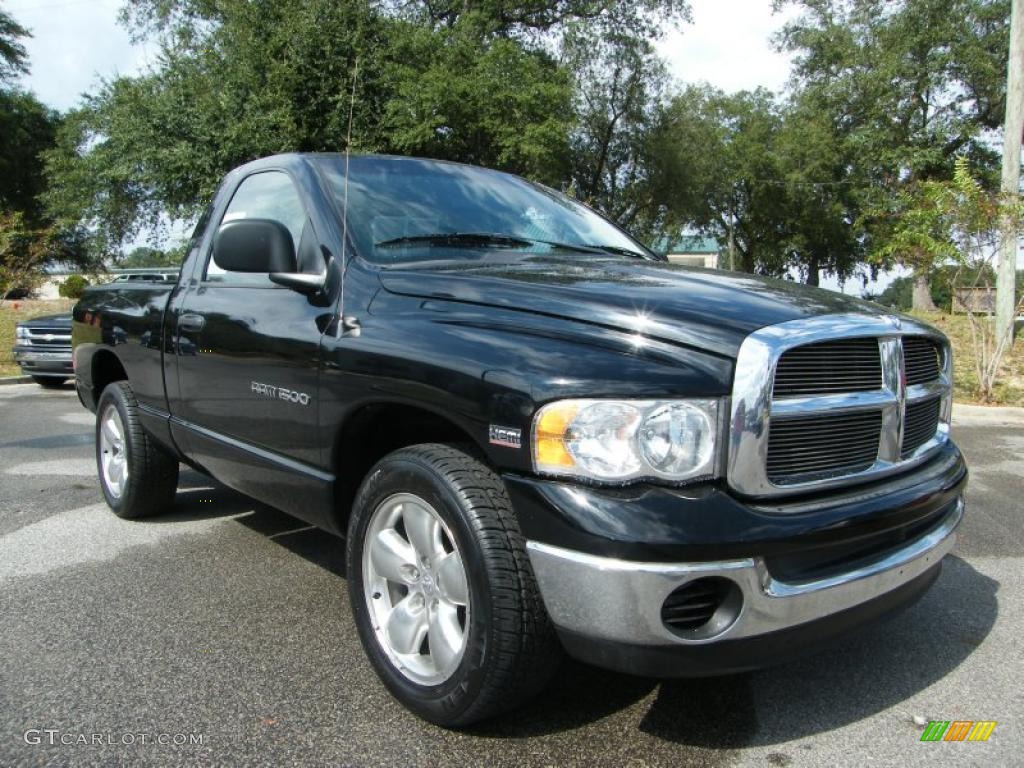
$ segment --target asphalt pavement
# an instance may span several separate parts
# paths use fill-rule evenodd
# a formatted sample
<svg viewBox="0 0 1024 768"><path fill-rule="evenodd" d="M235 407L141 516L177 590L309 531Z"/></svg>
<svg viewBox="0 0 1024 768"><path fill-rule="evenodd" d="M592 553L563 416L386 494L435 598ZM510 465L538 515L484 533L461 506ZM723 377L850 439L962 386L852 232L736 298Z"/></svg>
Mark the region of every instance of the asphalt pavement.
<svg viewBox="0 0 1024 768"><path fill-rule="evenodd" d="M631 678L568 662L545 693L525 708L465 732L445 731L414 718L388 696L364 658L349 612L341 541L239 495L192 471L184 471L175 512L149 521L119 521L104 505L95 476L91 414L80 406L71 388L51 392L34 385L0 386L0 766L72 765L469 766L703 766L1024 765L1024 569L1024 482L1024 420L1019 411L955 408L954 432L972 467L967 514L956 549L932 590L915 606L812 657L760 672L715 679L663 682ZM928 720L993 720L998 722L988 742L920 742Z"/></svg>

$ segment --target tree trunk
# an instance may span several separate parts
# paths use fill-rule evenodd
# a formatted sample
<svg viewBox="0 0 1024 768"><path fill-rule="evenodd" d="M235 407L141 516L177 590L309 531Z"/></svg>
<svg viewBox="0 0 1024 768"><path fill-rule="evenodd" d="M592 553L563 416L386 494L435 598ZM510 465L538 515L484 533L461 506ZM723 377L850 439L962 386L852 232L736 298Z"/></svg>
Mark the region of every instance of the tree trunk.
<svg viewBox="0 0 1024 768"><path fill-rule="evenodd" d="M806 280L807 285L816 287L820 285L820 271L819 260L817 256L810 256L808 262L808 268Z"/></svg>
<svg viewBox="0 0 1024 768"><path fill-rule="evenodd" d="M934 303L931 296L928 276L924 273L915 274L912 298L912 308L917 311L936 312L937 308Z"/></svg>
<svg viewBox="0 0 1024 768"><path fill-rule="evenodd" d="M744 272L753 274L756 270L756 261L753 253L750 249L746 250L740 249L741 270Z"/></svg>

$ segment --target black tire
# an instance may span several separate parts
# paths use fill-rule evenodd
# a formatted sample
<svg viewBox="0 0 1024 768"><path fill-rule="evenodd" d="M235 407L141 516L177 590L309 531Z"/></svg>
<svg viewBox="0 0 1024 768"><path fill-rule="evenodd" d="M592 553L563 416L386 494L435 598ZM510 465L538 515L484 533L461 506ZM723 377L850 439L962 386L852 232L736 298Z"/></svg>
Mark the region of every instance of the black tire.
<svg viewBox="0 0 1024 768"><path fill-rule="evenodd" d="M173 505L178 483L179 465L177 459L162 448L143 430L138 417L138 406L130 385L125 380L109 384L101 395L97 409L95 435L97 467L101 488L107 503L117 516L127 519L135 519L156 515ZM104 473L101 434L103 423L109 409L115 409L123 427L123 451L126 463L127 473L120 492L113 492Z"/></svg>
<svg viewBox="0 0 1024 768"><path fill-rule="evenodd" d="M66 381L66 378L43 376L31 376L35 383L45 388L62 388Z"/></svg>
<svg viewBox="0 0 1024 768"><path fill-rule="evenodd" d="M465 726L514 708L540 691L554 673L562 656L561 647L542 602L515 515L501 479L486 465L451 446L427 444L401 449L383 458L368 474L356 496L348 528L347 568L350 599L359 635L369 659L386 687L405 707L426 720L445 727ZM420 685L399 672L376 636L363 583L363 555L369 523L378 507L396 493L412 493L429 502L442 518L463 557L469 589L470 617L463 656L452 676L437 685Z"/></svg>

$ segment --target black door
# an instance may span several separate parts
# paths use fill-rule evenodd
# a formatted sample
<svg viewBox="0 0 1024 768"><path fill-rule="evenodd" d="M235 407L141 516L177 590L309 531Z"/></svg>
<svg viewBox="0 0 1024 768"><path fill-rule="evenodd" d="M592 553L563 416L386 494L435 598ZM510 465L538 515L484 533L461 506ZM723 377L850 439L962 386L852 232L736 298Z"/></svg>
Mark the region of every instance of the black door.
<svg viewBox="0 0 1024 768"><path fill-rule="evenodd" d="M201 269L182 301L177 320L177 373L181 399L175 417L177 431L184 432L189 456L225 483L289 511L299 511L309 499L310 482L324 484L331 479L319 467L321 459L317 428L320 342L325 310L304 295L272 283L265 273L228 272L215 263L208 244ZM288 173L273 170L254 173L241 181L216 226L238 218L275 219L291 232L300 272L320 273L325 267L318 239L297 188Z"/></svg>

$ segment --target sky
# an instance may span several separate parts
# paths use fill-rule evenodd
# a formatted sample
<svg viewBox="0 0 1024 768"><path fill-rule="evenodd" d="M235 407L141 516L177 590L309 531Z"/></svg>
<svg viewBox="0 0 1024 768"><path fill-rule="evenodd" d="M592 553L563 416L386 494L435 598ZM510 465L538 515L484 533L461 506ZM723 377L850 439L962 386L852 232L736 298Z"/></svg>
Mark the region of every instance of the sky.
<svg viewBox="0 0 1024 768"><path fill-rule="evenodd" d="M133 43L127 31L118 24L117 17L122 0L0 0L0 5L34 35L26 43L32 72L21 81L49 106L64 110L79 104L83 94L93 90L104 79L142 72L155 58L155 48ZM790 9L773 15L771 0L691 0L693 22L669 32L657 46L675 77L682 83L706 82L726 91L764 87L777 92L784 88L790 72L790 56L775 51L769 39L794 12ZM847 292L860 293L860 283L845 286ZM837 288L835 281L827 281L828 287Z"/></svg>

